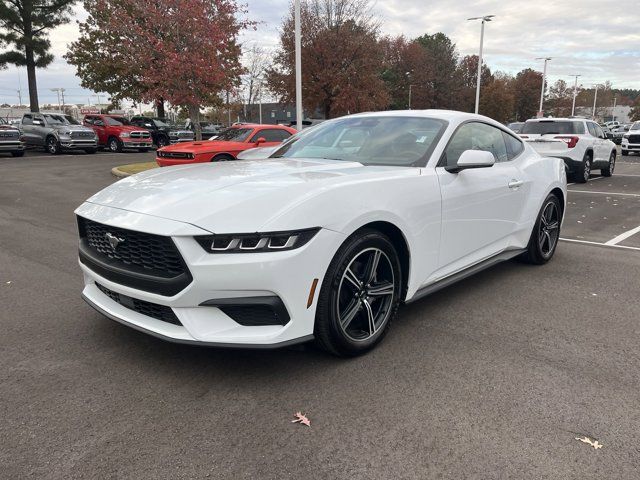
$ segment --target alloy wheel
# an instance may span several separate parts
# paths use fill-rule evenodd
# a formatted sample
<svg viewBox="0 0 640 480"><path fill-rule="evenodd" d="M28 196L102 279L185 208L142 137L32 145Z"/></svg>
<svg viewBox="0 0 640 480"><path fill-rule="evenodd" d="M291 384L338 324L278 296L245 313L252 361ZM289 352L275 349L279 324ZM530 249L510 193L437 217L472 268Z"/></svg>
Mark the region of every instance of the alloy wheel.
<svg viewBox="0 0 640 480"><path fill-rule="evenodd" d="M556 246L559 237L560 217L558 208L555 202L550 201L545 205L540 218L539 237L538 239L540 251L545 258L548 258L553 252Z"/></svg>
<svg viewBox="0 0 640 480"><path fill-rule="evenodd" d="M589 180L591 171L591 160L588 156L585 160L585 162L583 172L584 180L587 181Z"/></svg>
<svg viewBox="0 0 640 480"><path fill-rule="evenodd" d="M118 150L118 145L116 140L114 139L112 139L109 143L109 149L113 152L117 152Z"/></svg>
<svg viewBox="0 0 640 480"><path fill-rule="evenodd" d="M609 173L612 174L613 174L615 166L615 158L616 160L615 154L613 154L610 156L609 165Z"/></svg>
<svg viewBox="0 0 640 480"><path fill-rule="evenodd" d="M378 248L366 248L355 255L345 270L338 286L338 294L336 298L336 306L339 324L340 328L346 337L354 341L364 341L376 335L388 322L396 294L396 284L392 264L385 252Z"/></svg>
<svg viewBox="0 0 640 480"><path fill-rule="evenodd" d="M49 153L52 154L56 154L57 152L57 144L55 139L54 138L50 138L47 143L47 148Z"/></svg>

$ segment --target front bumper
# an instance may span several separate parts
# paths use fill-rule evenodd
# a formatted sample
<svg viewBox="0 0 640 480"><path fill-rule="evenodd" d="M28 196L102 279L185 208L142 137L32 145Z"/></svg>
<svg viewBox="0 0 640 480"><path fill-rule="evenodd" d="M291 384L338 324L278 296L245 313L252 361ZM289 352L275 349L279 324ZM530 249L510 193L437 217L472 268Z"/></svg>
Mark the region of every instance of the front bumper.
<svg viewBox="0 0 640 480"><path fill-rule="evenodd" d="M20 152L25 150L25 144L22 142L0 142L0 152Z"/></svg>
<svg viewBox="0 0 640 480"><path fill-rule="evenodd" d="M66 150L96 149L98 145L96 139L80 139L66 138L60 137L59 142L62 148Z"/></svg>
<svg viewBox="0 0 640 480"><path fill-rule="evenodd" d="M621 143L621 149L624 151L629 151L640 152L640 144Z"/></svg>
<svg viewBox="0 0 640 480"><path fill-rule="evenodd" d="M81 263L85 285L82 295L89 304L108 317L139 330L169 341L207 345L264 348L272 348L310 340L313 334L316 304L324 276L333 255L345 238L343 234L323 229L307 244L298 249L288 251L238 254L208 254L192 237L209 233L194 226L170 220L85 203L75 212L79 215L104 224L172 237L192 276L191 283L174 296L164 296L121 285L108 280ZM220 303L238 299L238 303L253 301L259 297L279 299L287 313L285 325L244 326L224 312ZM173 324L144 315L122 305L104 293L96 283L118 294L158 305L170 307L181 325ZM311 306L306 308L314 278L319 280Z"/></svg>
<svg viewBox="0 0 640 480"><path fill-rule="evenodd" d="M122 144L123 144L123 148L127 149L134 148L151 148L153 145L151 138L142 140L138 139L125 139L121 138Z"/></svg>

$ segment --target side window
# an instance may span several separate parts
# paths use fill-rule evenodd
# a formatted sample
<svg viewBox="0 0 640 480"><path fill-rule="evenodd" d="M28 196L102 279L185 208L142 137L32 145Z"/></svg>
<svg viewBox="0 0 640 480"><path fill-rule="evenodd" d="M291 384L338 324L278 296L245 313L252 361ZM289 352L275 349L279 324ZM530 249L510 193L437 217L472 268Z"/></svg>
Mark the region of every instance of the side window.
<svg viewBox="0 0 640 480"><path fill-rule="evenodd" d="M256 142L260 138L264 138L268 142L281 142L286 139L290 137L291 134L285 130L277 129L264 129L259 131L252 137L251 142Z"/></svg>
<svg viewBox="0 0 640 480"><path fill-rule="evenodd" d="M504 137L507 149L507 153L509 160L511 160L518 156L524 150L524 146L523 142L511 135L505 132L502 132Z"/></svg>
<svg viewBox="0 0 640 480"><path fill-rule="evenodd" d="M496 162L504 162L509 160L504 137L501 130L487 124L475 122L470 122L463 125L455 132L448 145L444 153L444 160L440 166L453 166L457 165L458 160L462 153L467 150L477 150L488 151L493 153Z"/></svg>
<svg viewBox="0 0 640 480"><path fill-rule="evenodd" d="M99 117L94 117L93 120L93 125L98 126L103 126L105 125L103 120Z"/></svg>
<svg viewBox="0 0 640 480"><path fill-rule="evenodd" d="M592 136L597 137L597 132L595 128L595 124L591 123L592 122L587 122L587 127L589 132Z"/></svg>
<svg viewBox="0 0 640 480"><path fill-rule="evenodd" d="M92 125L93 123L93 117L87 116L85 116L83 121L85 121L83 122L89 125Z"/></svg>
<svg viewBox="0 0 640 480"><path fill-rule="evenodd" d="M22 125L33 125L32 118L32 116L30 115L24 115L22 121Z"/></svg>
<svg viewBox="0 0 640 480"><path fill-rule="evenodd" d="M606 136L604 132L600 126L596 125L595 124L596 132L596 136L599 138L606 138Z"/></svg>
<svg viewBox="0 0 640 480"><path fill-rule="evenodd" d="M35 125L35 121L39 121L40 122L39 126L45 126L46 124L44 117L41 115L34 115L33 117L34 123Z"/></svg>

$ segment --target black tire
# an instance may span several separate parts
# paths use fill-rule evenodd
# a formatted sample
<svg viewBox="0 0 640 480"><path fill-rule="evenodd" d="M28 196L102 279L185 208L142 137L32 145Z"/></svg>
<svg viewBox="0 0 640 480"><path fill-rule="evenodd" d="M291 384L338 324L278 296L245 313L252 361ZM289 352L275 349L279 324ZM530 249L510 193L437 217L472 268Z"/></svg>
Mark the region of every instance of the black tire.
<svg viewBox="0 0 640 480"><path fill-rule="evenodd" d="M585 183L589 180L591 172L592 162L592 152L587 152L584 157L582 162L582 166L580 171L576 172L574 179L576 183Z"/></svg>
<svg viewBox="0 0 640 480"><path fill-rule="evenodd" d="M56 155L60 153L61 151L61 147L59 142L55 137L51 136L50 136L46 138L45 147L46 151L50 154L52 155Z"/></svg>
<svg viewBox="0 0 640 480"><path fill-rule="evenodd" d="M610 156L608 165L606 168L602 168L601 171L602 176L607 177L611 177L615 169L616 153L617 152L613 151Z"/></svg>
<svg viewBox="0 0 640 480"><path fill-rule="evenodd" d="M11 152L12 157L23 157L25 152L23 151L13 151L15 152Z"/></svg>
<svg viewBox="0 0 640 480"><path fill-rule="evenodd" d="M622 157L623 156L628 156L629 152L625 150L621 150Z"/></svg>
<svg viewBox="0 0 640 480"><path fill-rule="evenodd" d="M211 162L215 162L230 161L234 160L234 159L231 155L225 154L221 154L214 156L211 160Z"/></svg>
<svg viewBox="0 0 640 480"><path fill-rule="evenodd" d="M139 147L138 152L142 153L146 153L148 150L148 148L140 148Z"/></svg>
<svg viewBox="0 0 640 480"><path fill-rule="evenodd" d="M118 138L114 137L110 137L107 142L107 148L110 152L114 153L118 153L122 152L123 147L122 143Z"/></svg>
<svg viewBox="0 0 640 480"><path fill-rule="evenodd" d="M159 136L157 142L157 148L161 148L170 145L170 141L168 137L164 136Z"/></svg>
<svg viewBox="0 0 640 480"><path fill-rule="evenodd" d="M89 149L85 149L85 153L90 154L95 154L97 152L97 148L91 148Z"/></svg>
<svg viewBox="0 0 640 480"><path fill-rule="evenodd" d="M527 263L539 265L547 263L553 256L557 247L560 236L560 226L562 219L562 206L560 201L555 194L549 194L543 203L533 228L527 248L520 258ZM549 214L551 209L555 209L557 216L554 220Z"/></svg>
<svg viewBox="0 0 640 480"><path fill-rule="evenodd" d="M375 230L364 229L348 239L336 253L325 275L318 298L314 330L315 342L323 349L337 356L355 356L367 352L380 342L387 332L397 312L402 290L402 275L400 263L396 250L391 242L386 236ZM375 265L375 272L371 274L371 265Z"/></svg>

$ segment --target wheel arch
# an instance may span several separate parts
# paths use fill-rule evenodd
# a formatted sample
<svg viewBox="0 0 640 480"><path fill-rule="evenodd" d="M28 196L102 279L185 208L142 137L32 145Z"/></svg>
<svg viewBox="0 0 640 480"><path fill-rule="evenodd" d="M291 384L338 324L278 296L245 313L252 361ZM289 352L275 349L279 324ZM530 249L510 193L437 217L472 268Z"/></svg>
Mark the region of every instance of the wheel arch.
<svg viewBox="0 0 640 480"><path fill-rule="evenodd" d="M215 158L222 156L226 156L230 157L235 160L236 158L236 156L229 152L217 152L212 156L210 161L214 161Z"/></svg>
<svg viewBox="0 0 640 480"><path fill-rule="evenodd" d="M561 188L557 187L554 187L549 193L549 194L553 194L557 196L560 201L563 216L565 215L564 214L566 203L565 195Z"/></svg>
<svg viewBox="0 0 640 480"><path fill-rule="evenodd" d="M411 260L411 255L409 245L405 236L401 229L393 223L387 221L379 220L366 223L353 232L349 237L355 235L364 229L375 230L387 236L396 249L400 261L402 277L402 293L401 298L404 302L408 288Z"/></svg>

